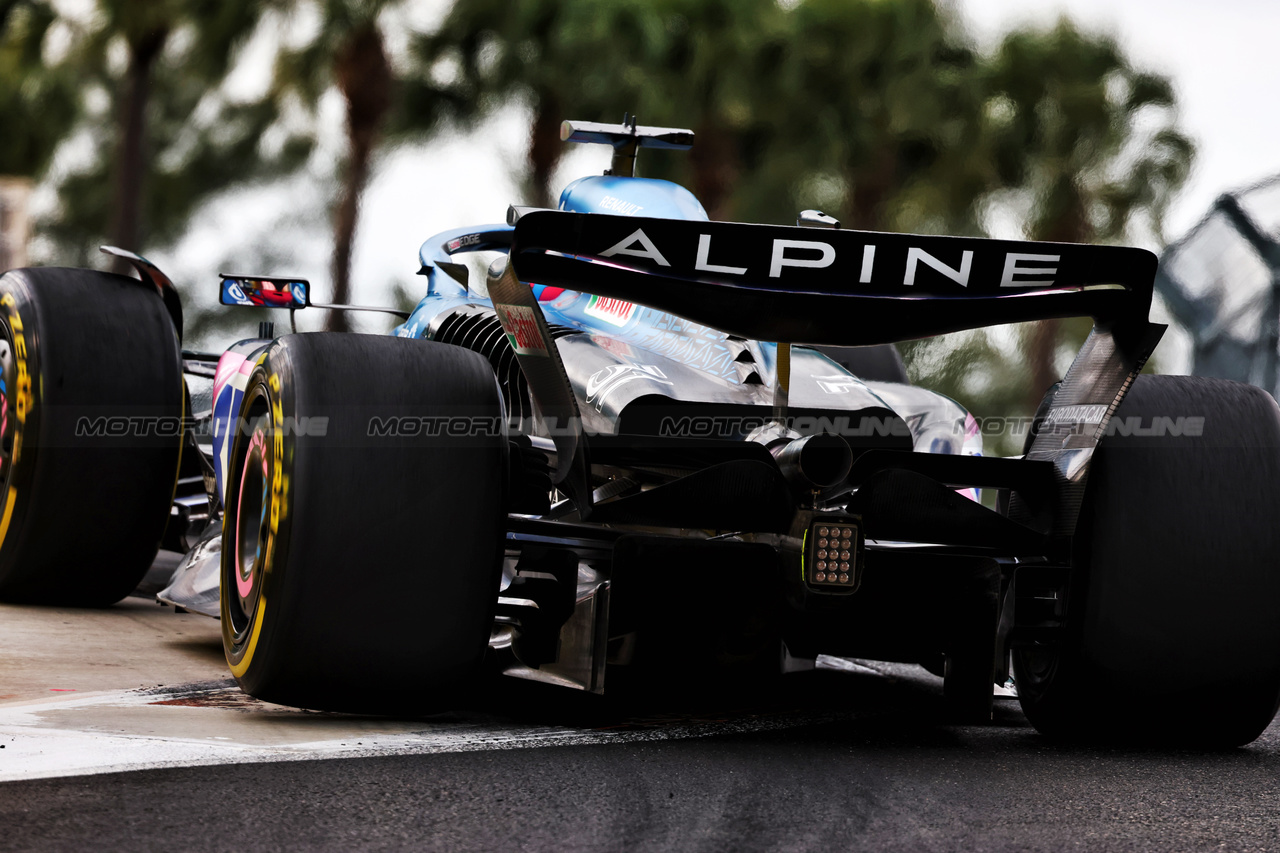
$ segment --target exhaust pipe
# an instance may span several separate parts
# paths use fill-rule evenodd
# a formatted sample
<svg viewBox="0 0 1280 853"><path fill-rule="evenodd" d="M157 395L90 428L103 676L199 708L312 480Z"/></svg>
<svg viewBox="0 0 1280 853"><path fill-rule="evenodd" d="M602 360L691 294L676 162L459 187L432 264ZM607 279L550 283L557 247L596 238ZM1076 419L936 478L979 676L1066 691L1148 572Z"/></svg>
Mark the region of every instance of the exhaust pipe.
<svg viewBox="0 0 1280 853"><path fill-rule="evenodd" d="M807 490L827 488L841 483L849 474L853 460L852 450L844 439L835 435L818 434L808 436L770 448L783 475L794 485Z"/></svg>

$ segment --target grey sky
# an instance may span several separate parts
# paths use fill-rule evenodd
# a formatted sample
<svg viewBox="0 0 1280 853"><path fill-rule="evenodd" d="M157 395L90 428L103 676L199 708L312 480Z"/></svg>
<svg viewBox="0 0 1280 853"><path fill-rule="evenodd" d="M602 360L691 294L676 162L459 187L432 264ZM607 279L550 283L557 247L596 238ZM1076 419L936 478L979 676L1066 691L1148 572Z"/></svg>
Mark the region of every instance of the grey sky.
<svg viewBox="0 0 1280 853"><path fill-rule="evenodd" d="M1195 170L1167 220L1168 237L1175 239L1198 221L1218 194L1280 172L1280 97L1280 3L1275 0L959 0L958 7L981 43L989 44L997 35L1021 23L1051 23L1066 12L1083 28L1114 33L1136 64L1172 77L1181 105L1181 124L1199 145Z"/></svg>

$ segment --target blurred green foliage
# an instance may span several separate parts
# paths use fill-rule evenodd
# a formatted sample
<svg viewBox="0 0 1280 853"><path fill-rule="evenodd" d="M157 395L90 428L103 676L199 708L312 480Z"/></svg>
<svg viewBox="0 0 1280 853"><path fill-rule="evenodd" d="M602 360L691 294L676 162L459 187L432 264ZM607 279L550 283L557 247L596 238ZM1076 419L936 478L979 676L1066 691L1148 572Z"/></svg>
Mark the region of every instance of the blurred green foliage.
<svg viewBox="0 0 1280 853"><path fill-rule="evenodd" d="M980 235L1074 242L1133 240L1161 243L1164 211L1189 171L1194 148L1175 125L1175 101L1169 80L1134 67L1112 37L1083 33L1065 18L1048 30L1013 31L988 53L976 50L953 11L928 0L797 0L783 4L767 0L541 0L509 6L497 0L457 0L439 31L416 41L415 56L424 74L444 80L455 101L471 107L454 115L465 124L511 101L531 107L527 203L551 206L551 181L562 150L557 133L560 118L616 121L628 111L647 124L692 127L698 140L687 156L644 152L640 172L691 187L714 219L785 223L803 208L821 208L852 228ZM1088 332L1088 320L1029 324L1022 328L982 331L901 345L914 380L952 396L984 415L1028 415ZM1018 437L997 437L994 452L1018 453Z"/></svg>
<svg viewBox="0 0 1280 853"><path fill-rule="evenodd" d="M45 70L43 45L49 30L58 17L49 3L38 0L0 0L0 113L10 131L0 135L0 175L35 177L45 172L58 143L71 129L79 113L79 86L75 75L64 68Z"/></svg>
<svg viewBox="0 0 1280 853"><path fill-rule="evenodd" d="M333 228L334 244L331 266L332 301L341 304L351 302L350 266L359 215L360 198L368 182L374 154L387 135L389 124L394 134L428 133L435 125L439 108L434 87L419 78L408 82L398 77L387 52L384 13L406 3L395 0L281 0L290 11L310 10L319 23L312 34L298 45L282 47L276 58L269 98L275 104L293 103L315 123L323 94L334 88L343 98L345 143L333 204ZM344 312L330 312L325 328L335 331L350 331L349 317Z"/></svg>
<svg viewBox="0 0 1280 853"><path fill-rule="evenodd" d="M1163 243L1163 217L1168 204L1189 173L1194 146L1170 123L1175 97L1168 79L1133 68L1112 39L1087 36L1065 21L1046 32L1014 32L1005 38L986 66L983 82L987 100L986 136L1001 188L1016 200L1013 206L1022 211L1020 229L1027 239L1067 242L1121 241L1142 230ZM1059 378L1062 350L1075 351L1088 331L1088 323L1053 320L1029 326L1024 336L1030 372L1026 408L1033 409L1042 390Z"/></svg>
<svg viewBox="0 0 1280 853"><path fill-rule="evenodd" d="M297 167L311 150L311 139L279 133L270 149L263 145L264 134L278 126L276 106L268 100L231 100L221 88L233 68L238 49L254 31L270 4L251 0L96 0L89 15L60 18L62 46L60 59L50 60L30 80L73 78L79 95L71 144L76 150L73 164L51 177L59 199L56 213L41 223L41 234L54 242L59 261L88 265L97 260L95 247L108 239L135 250L177 239L200 204L232 185L282 175Z"/></svg>
<svg viewBox="0 0 1280 853"><path fill-rule="evenodd" d="M297 167L313 148L322 97L335 90L344 100L347 146L335 178L335 282L349 254L356 204L375 152L387 139L424 138L447 126L466 128L515 103L530 111L524 202L552 206L563 118L617 122L627 111L646 124L692 127L698 140L690 153L643 152L639 173L678 181L696 192L713 218L786 223L802 208L826 209L847 227L1072 241L1162 241L1163 214L1191 168L1192 144L1176 127L1176 101L1168 80L1134 66L1113 38L1081 31L1065 18L1051 28L1011 31L990 51L975 47L954 7L925 0L456 0L432 31L408 34L406 55L390 56L389 14L406 6L404 0L95 0L93 15L67 25L68 50L50 61L46 35L59 21L45 0L0 0L0 101L30 124L28 153L13 139L0 143L3 168L40 175L54 140L86 135L93 141L87 162L55 179L61 206L43 232L61 242L65 260L82 262L110 221L130 87L140 57L150 56L144 180L138 182L147 245L174 239L203 200L223 188ZM1027 414L1087 331L1087 321L975 332L902 345L913 377L986 415ZM304 35L279 36L271 82L258 100L234 101L224 93L240 47L270 15L302 12L319 22ZM1013 439L992 449L1016 453ZM48 115L30 107L47 101Z"/></svg>

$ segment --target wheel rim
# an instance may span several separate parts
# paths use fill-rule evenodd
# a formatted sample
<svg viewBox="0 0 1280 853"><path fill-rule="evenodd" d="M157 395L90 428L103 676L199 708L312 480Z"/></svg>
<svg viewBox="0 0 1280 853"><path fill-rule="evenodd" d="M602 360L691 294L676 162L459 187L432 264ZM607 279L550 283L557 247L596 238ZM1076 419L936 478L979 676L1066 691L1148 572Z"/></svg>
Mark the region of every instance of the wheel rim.
<svg viewBox="0 0 1280 853"><path fill-rule="evenodd" d="M1056 646L1044 645L1037 645L1018 650L1015 656L1019 665L1016 680L1020 696L1024 692L1029 696L1041 694L1052 681L1058 669L1060 660L1060 651Z"/></svg>
<svg viewBox="0 0 1280 853"><path fill-rule="evenodd" d="M222 589L229 601L228 613L237 645L247 637L261 599L269 525L273 471L272 434L265 395L259 390L244 408L250 414L245 418L248 434L236 492L236 510L232 541L234 549L231 561L224 561Z"/></svg>

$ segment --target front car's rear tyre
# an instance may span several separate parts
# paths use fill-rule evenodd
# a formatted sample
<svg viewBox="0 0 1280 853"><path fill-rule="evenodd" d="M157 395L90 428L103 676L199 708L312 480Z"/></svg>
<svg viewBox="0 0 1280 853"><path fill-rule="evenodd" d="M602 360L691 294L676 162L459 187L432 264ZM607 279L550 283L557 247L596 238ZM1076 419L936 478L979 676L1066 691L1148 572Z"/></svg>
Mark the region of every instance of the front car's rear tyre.
<svg viewBox="0 0 1280 853"><path fill-rule="evenodd" d="M1078 528L1063 642L1014 649L1015 676L1022 707L1032 723L1044 733L1077 738L1230 746L1251 742L1268 726L1280 704L1280 455L1280 409L1269 395L1257 388L1223 380L1175 376L1140 376L1114 415L1112 427L1095 454Z"/></svg>
<svg viewBox="0 0 1280 853"><path fill-rule="evenodd" d="M9 271L0 278L0 531L0 599L56 604L105 605L120 600L136 587L152 563L168 520L179 466L184 398L181 356L176 331L160 296L153 286L124 276L82 269L36 268Z"/></svg>
<svg viewBox="0 0 1280 853"><path fill-rule="evenodd" d="M262 356L247 385L228 471L221 593L224 648L233 673L245 691L264 700L317 709L383 713L423 711L477 671L489 640L503 554L508 462L501 396L489 363L472 352L443 344L388 337L318 333L283 337Z"/></svg>

